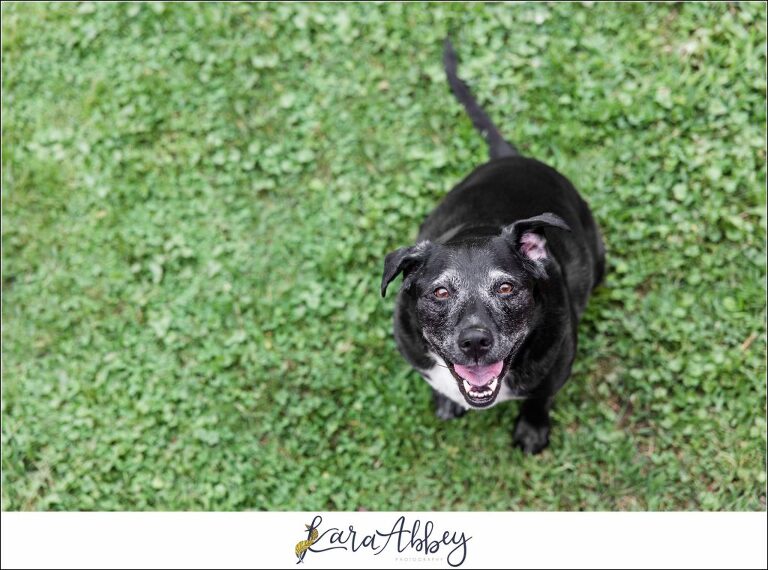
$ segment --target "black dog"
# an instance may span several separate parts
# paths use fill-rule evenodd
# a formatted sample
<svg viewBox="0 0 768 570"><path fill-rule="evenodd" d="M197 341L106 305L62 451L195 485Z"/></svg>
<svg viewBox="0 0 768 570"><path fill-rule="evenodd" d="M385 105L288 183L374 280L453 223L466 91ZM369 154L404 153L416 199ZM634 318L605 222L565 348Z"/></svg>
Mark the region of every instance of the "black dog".
<svg viewBox="0 0 768 570"><path fill-rule="evenodd" d="M604 243L587 205L565 177L545 164L522 156L501 134L457 74L456 55L449 41L445 40L444 63L450 87L488 143L490 159L459 183L423 222L416 245L399 249L386 256L381 291L383 296L389 283L401 272L405 276L395 309L394 330L397 346L407 361L431 384L438 417L448 419L463 415L466 409L484 409L508 399L524 399L514 429L514 443L528 453L538 453L548 445L550 427L549 412L555 394L568 379L576 350L577 326L593 288L601 281L604 270Z"/></svg>

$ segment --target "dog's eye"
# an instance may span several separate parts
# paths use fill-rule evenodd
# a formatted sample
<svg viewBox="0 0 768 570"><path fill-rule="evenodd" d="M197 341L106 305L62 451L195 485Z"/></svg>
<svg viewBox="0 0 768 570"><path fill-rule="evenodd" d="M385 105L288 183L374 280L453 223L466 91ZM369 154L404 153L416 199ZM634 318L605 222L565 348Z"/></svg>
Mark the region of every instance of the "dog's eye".
<svg viewBox="0 0 768 570"><path fill-rule="evenodd" d="M445 288L444 287L440 287L434 290L434 296L438 298L439 299L447 299L450 295L449 291Z"/></svg>
<svg viewBox="0 0 768 570"><path fill-rule="evenodd" d="M505 283L500 284L497 289L497 292L502 295L507 295L511 294L513 290L513 286L509 283L505 282Z"/></svg>

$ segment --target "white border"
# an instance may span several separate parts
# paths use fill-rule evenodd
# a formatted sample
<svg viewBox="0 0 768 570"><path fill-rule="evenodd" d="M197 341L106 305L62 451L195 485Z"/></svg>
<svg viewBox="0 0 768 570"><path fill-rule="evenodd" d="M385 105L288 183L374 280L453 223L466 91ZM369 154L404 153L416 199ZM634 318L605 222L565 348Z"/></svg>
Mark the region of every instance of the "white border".
<svg viewBox="0 0 768 570"><path fill-rule="evenodd" d="M411 513L381 512L279 513L2 513L2 568L297 568L294 546L307 537L304 528L318 513L324 517L321 529L353 526L358 534L390 530L400 515L405 516L407 528L417 519L434 521L433 539L447 530L467 533L467 559L460 568L766 568L766 513L507 513L491 512ZM391 547L377 556L369 550L308 553L300 568L448 568L445 549L433 556L411 551L400 554Z"/></svg>

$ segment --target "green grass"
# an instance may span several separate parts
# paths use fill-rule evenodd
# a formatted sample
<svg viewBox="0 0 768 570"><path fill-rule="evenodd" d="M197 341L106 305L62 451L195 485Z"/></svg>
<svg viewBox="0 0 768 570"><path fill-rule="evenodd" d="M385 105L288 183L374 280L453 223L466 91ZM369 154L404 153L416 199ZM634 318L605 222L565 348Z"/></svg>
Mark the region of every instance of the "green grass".
<svg viewBox="0 0 768 570"><path fill-rule="evenodd" d="M174 509L375 510L765 510L766 4L282 5L2 4L2 373L2 507L7 510L165 510ZM574 374L556 401L551 448L534 458L511 448L515 402L444 424L434 417L428 387L398 354L390 332L394 294L382 301L378 292L383 256L413 241L420 221L458 180L486 158L484 144L447 90L441 67L441 39L451 30L462 60L462 71L511 141L566 174L587 198L607 239L609 274L583 319Z"/></svg>

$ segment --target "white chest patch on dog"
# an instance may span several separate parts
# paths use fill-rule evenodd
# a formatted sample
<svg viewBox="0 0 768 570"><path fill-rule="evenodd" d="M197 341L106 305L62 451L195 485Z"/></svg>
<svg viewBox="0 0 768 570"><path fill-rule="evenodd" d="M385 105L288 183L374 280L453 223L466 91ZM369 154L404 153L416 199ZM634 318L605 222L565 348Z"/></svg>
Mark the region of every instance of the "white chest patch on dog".
<svg viewBox="0 0 768 570"><path fill-rule="evenodd" d="M419 371L428 383L436 390L446 396L459 405L466 409L477 409L466 401L466 399L462 394L454 377L441 357L434 353L430 352L430 357L434 359L436 363L431 369ZM515 396L506 382L503 382L498 395L494 402L481 409L487 409L494 406L500 402L512 399L522 399Z"/></svg>
<svg viewBox="0 0 768 570"><path fill-rule="evenodd" d="M450 371L445 365L438 363L430 369L425 371L419 371L427 382L436 390L449 398L467 410L472 407L466 400L460 391L457 383ZM440 357L433 356L436 360Z"/></svg>

